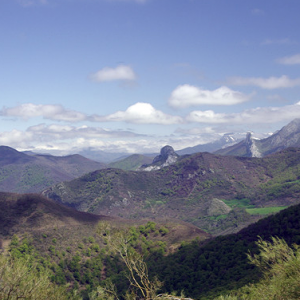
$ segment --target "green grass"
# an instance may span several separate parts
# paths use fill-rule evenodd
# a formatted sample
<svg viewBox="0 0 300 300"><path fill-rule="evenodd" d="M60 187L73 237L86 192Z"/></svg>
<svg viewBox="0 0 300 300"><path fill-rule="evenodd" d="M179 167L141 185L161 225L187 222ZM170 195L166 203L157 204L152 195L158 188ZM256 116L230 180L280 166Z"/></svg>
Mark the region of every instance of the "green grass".
<svg viewBox="0 0 300 300"><path fill-rule="evenodd" d="M229 214L221 214L223 215L213 216L212 216L207 217L211 220L217 221L222 219L226 219L228 215Z"/></svg>
<svg viewBox="0 0 300 300"><path fill-rule="evenodd" d="M246 209L247 213L251 214L252 215L267 215L272 213L276 213L282 210L287 208L287 206L282 206L278 207L272 207L256 208L252 208Z"/></svg>
<svg viewBox="0 0 300 300"><path fill-rule="evenodd" d="M221 200L227 205L232 208L234 207L238 207L247 209L251 209L255 208L255 206L250 204L250 200L246 198L242 198L244 199L239 199L223 200L225 199Z"/></svg>

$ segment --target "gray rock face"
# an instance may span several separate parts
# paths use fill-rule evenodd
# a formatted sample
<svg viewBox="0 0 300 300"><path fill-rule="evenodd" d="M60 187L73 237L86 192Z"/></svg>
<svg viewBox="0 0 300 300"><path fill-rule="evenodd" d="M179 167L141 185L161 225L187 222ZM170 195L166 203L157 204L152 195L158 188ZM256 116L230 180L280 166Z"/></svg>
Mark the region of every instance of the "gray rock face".
<svg viewBox="0 0 300 300"><path fill-rule="evenodd" d="M154 158L151 164L147 165L144 165L140 167L140 170L147 171L157 170L163 167L168 166L176 162L179 156L179 155L175 153L174 148L168 145L162 148L159 155Z"/></svg>
<svg viewBox="0 0 300 300"><path fill-rule="evenodd" d="M256 144L256 142L252 137L250 132L248 132L246 138L245 142L247 150L247 156L250 157L262 157L262 155L259 150Z"/></svg>

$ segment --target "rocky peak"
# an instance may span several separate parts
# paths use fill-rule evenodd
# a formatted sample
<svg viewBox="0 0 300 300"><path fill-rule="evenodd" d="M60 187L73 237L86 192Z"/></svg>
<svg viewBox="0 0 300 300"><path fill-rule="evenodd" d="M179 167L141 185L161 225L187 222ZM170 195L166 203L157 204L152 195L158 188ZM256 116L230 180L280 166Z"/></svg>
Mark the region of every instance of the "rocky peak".
<svg viewBox="0 0 300 300"><path fill-rule="evenodd" d="M152 163L148 165L144 165L140 167L140 170L148 171L157 170L163 167L168 166L176 162L179 156L174 150L172 146L166 145L161 149L160 154L153 159Z"/></svg>
<svg viewBox="0 0 300 300"><path fill-rule="evenodd" d="M160 155L157 156L153 159L152 164L163 163L167 162L169 160L173 160L174 158L176 162L178 156L175 152L172 146L167 145L162 148L160 152Z"/></svg>

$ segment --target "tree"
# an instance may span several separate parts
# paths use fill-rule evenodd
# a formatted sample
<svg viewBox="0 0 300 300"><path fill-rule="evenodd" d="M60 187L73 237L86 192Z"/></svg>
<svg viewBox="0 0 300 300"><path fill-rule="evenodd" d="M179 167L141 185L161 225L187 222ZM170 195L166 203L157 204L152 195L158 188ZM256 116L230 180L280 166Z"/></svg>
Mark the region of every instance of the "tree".
<svg viewBox="0 0 300 300"><path fill-rule="evenodd" d="M263 300L293 300L300 299L300 284L299 280L300 276L300 247L294 244L291 249L283 239L272 237L271 242L265 241L260 238L257 242L260 252L257 254L248 253L248 259L263 272L263 276L259 282L255 284L250 284L231 295L225 296L220 296L218 300L232 300L241 299L254 300L258 299Z"/></svg>
<svg viewBox="0 0 300 300"><path fill-rule="evenodd" d="M121 230L113 227L108 222L101 222L98 226L97 232L105 241L108 244L109 248L113 254L117 254L119 258L123 261L127 269L127 276L130 283L131 291L127 292L126 297L128 299L137 299L137 297L148 300L154 299L158 290L162 284L156 279L151 281L149 277L147 265L144 260L142 255L135 250L131 245L132 236L128 227ZM111 297L114 295L114 299L118 299L115 289L111 285L99 290L99 295L105 293Z"/></svg>
<svg viewBox="0 0 300 300"><path fill-rule="evenodd" d="M51 282L49 278L50 273L46 270L38 267L29 256L19 258L7 257L0 255L0 299L11 300L21 299L40 300L44 299L51 300L56 300L58 299L63 300L72 299L77 300L82 299L75 294L70 295L65 286L58 286Z"/></svg>

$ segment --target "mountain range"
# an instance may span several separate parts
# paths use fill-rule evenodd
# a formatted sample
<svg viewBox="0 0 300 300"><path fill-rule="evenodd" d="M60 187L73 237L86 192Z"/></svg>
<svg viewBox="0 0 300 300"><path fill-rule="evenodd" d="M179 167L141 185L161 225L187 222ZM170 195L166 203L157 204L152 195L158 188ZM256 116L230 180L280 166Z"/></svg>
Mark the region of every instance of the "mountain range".
<svg viewBox="0 0 300 300"><path fill-rule="evenodd" d="M249 133L246 139L227 149L227 153L198 153L179 156L171 146L163 147L159 155L144 164L152 170L127 171L95 162L78 155L59 157L20 152L5 146L0 147L0 188L43 192L41 194L0 193L0 248L9 249L8 245L12 238L19 255L26 254L35 249L34 255L40 259L42 265L51 268L52 280L58 284L69 283L87 294L95 285L107 278L114 280L118 287L128 287L120 262L110 253L105 241L101 244L96 231L97 224L104 221L120 229L131 225L132 244L146 257L151 277L158 276L164 283L163 292L182 291L196 299L208 299L258 280L260 275L259 270L248 263L246 252L258 253L256 242L258 235L267 240L275 235L284 238L288 244L300 242L300 150L299 146L300 120L296 119L267 139L255 140ZM142 164L143 157L135 155L128 162L127 167L139 159Z"/></svg>

